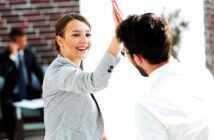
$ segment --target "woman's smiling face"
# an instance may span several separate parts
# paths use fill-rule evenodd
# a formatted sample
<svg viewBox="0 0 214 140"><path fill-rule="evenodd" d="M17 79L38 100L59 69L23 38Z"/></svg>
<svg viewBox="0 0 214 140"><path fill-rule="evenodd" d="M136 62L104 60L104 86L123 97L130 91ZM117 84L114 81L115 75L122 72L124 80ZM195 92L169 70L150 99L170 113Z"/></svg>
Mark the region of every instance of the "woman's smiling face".
<svg viewBox="0 0 214 140"><path fill-rule="evenodd" d="M91 47L91 30L89 26L83 22L78 20L70 20L72 21L68 22L64 29L64 33L63 37L57 36L56 40L60 46L60 51L63 56L69 59L75 63L79 63L83 59L86 57Z"/></svg>

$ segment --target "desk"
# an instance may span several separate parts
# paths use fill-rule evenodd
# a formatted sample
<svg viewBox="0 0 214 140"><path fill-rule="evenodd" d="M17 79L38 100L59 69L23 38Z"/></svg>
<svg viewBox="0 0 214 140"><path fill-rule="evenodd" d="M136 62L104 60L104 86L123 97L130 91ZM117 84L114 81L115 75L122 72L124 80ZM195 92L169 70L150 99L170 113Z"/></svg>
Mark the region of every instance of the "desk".
<svg viewBox="0 0 214 140"><path fill-rule="evenodd" d="M42 99L35 99L33 100L23 100L19 102L14 102L14 106L16 110L16 120L17 118L16 126L17 140L24 140L24 126L22 118L22 110L23 108L28 109L33 109L31 110L40 109L44 107L44 104Z"/></svg>

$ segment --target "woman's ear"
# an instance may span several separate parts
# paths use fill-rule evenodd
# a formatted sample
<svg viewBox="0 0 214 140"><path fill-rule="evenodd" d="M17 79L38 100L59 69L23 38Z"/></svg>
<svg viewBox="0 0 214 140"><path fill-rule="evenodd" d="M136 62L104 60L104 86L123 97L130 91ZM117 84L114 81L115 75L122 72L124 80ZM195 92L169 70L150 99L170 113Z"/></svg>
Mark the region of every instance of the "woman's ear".
<svg viewBox="0 0 214 140"><path fill-rule="evenodd" d="M142 65L143 61L144 61L143 58L140 54L135 54L134 53L133 58L137 65L140 65L138 66Z"/></svg>
<svg viewBox="0 0 214 140"><path fill-rule="evenodd" d="M61 37L60 36L56 36L55 39L55 40L60 47L63 47L63 42Z"/></svg>

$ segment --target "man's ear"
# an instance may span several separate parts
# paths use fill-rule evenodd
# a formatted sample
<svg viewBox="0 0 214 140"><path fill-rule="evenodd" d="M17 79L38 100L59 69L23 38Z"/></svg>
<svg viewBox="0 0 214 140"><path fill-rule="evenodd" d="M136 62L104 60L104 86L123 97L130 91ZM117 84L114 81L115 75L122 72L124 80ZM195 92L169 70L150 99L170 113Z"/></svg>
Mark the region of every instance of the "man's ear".
<svg viewBox="0 0 214 140"><path fill-rule="evenodd" d="M58 44L60 47L64 47L63 46L62 38L60 36L56 36L55 39L55 40Z"/></svg>
<svg viewBox="0 0 214 140"><path fill-rule="evenodd" d="M139 54L135 54L134 53L133 58L137 65L140 65L138 66L142 65L143 61L143 59L141 55Z"/></svg>

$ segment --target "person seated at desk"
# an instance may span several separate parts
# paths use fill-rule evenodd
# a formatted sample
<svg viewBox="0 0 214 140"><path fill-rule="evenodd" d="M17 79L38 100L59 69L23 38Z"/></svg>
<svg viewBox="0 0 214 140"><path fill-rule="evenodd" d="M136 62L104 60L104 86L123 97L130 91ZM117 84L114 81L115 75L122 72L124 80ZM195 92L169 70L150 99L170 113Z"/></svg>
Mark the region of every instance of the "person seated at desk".
<svg viewBox="0 0 214 140"><path fill-rule="evenodd" d="M30 99L39 98L41 97L42 89L38 90L38 88L36 91L33 89L31 73L34 73L41 85L42 85L43 79L44 74L41 68L38 64L36 60L36 58L32 51L28 48L26 47L27 45L27 36L22 29L16 28L12 28L10 33L9 36L11 40L11 44L10 42L9 45L5 50L0 56L0 76L2 76L3 77L5 82L1 92L0 93L1 101L1 105L3 118L5 129L7 136L10 140L14 140L15 138L15 128L16 124L15 113L15 109L13 105L14 102L23 100L24 99Z"/></svg>

